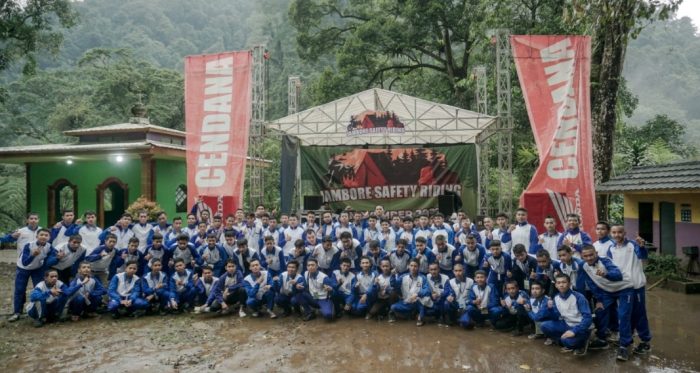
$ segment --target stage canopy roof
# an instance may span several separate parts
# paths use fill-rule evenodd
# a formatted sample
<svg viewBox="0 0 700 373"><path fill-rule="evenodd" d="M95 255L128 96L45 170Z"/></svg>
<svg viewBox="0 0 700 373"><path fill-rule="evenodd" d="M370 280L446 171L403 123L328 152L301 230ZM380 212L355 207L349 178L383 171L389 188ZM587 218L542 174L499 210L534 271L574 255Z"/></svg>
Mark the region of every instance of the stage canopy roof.
<svg viewBox="0 0 700 373"><path fill-rule="evenodd" d="M299 138L302 145L332 146L343 145L373 145L474 143L487 138L484 134L494 132L497 125L495 117L386 90L374 88L284 117L268 124L269 127ZM380 133L349 136L347 128L351 121L351 116L360 114L367 111L386 111L393 112L405 126L405 133Z"/></svg>

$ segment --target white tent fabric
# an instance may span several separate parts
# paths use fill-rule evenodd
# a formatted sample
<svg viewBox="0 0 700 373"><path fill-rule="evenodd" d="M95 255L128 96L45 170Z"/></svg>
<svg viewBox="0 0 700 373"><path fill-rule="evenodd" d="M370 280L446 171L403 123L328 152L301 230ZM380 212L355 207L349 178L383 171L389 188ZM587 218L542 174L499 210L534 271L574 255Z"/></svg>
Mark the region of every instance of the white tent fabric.
<svg viewBox="0 0 700 373"><path fill-rule="evenodd" d="M494 131L497 125L495 117L451 106L436 103L399 93L375 88L333 101L277 120L267 126L299 138L302 146L316 145L321 146L358 145L430 144L475 143L478 139L478 135L487 130ZM405 126L405 133L386 133L368 134L349 136L347 129L353 115L357 115L366 111L389 111L394 113Z"/></svg>

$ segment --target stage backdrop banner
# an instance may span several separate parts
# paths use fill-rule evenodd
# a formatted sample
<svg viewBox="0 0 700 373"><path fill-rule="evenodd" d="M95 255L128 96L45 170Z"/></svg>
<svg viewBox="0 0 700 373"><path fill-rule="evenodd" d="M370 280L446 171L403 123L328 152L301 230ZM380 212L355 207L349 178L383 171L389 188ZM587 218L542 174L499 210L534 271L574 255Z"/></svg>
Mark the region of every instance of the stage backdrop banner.
<svg viewBox="0 0 700 373"><path fill-rule="evenodd" d="M248 136L251 114L251 76L252 56L249 50L207 55L188 56L185 60L186 152L187 158L188 193L188 202L191 207L198 200L198 210L209 209L214 213L226 214L232 212L242 205L244 173L248 146Z"/></svg>
<svg viewBox="0 0 700 373"><path fill-rule="evenodd" d="M465 144L452 146L408 147L369 149L346 147L301 147L301 159L302 195L322 195L324 203L328 203L333 210L342 209L348 206L357 211L372 211L376 205L381 204L391 215L411 216L418 211L422 213L433 213L438 211L438 196L453 194L460 199L466 212L474 214L476 208L477 194L477 163L474 144Z"/></svg>
<svg viewBox="0 0 700 373"><path fill-rule="evenodd" d="M510 36L515 64L523 92L530 121L539 153L540 165L520 200L521 205L528 209L530 222L541 228L545 217L549 215L556 218L559 229L565 228L566 213L579 213L582 218L582 229L592 233L597 219L593 173L590 104L590 73L591 39L586 36Z"/></svg>

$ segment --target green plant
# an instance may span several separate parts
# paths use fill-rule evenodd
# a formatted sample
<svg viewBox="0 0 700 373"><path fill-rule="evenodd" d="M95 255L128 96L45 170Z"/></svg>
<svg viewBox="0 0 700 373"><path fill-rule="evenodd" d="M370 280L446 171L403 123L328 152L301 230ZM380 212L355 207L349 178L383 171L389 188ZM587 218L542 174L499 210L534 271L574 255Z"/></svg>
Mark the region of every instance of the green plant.
<svg viewBox="0 0 700 373"><path fill-rule="evenodd" d="M157 213L163 211L162 207L156 202L151 201L143 196L142 196L137 199L128 207L126 212L130 213L133 217L134 220L136 220L140 211L145 210L148 214L148 221L155 221L157 217Z"/></svg>
<svg viewBox="0 0 700 373"><path fill-rule="evenodd" d="M687 276L686 272L681 269L681 259L673 255L663 254L665 255L649 255L647 264L645 268L645 273L649 275L656 276L663 278L663 277L674 280L685 280Z"/></svg>

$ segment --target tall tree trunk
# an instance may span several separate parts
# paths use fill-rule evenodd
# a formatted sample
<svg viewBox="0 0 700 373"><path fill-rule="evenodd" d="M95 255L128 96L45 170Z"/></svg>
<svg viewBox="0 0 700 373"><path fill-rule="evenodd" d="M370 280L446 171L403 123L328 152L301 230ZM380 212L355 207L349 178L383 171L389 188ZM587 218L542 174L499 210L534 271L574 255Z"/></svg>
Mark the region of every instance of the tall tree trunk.
<svg viewBox="0 0 700 373"><path fill-rule="evenodd" d="M604 24L599 25L595 48L593 52L592 61L594 73L592 77L591 111L593 130L593 145L594 179L596 185L609 180L612 173L613 147L614 136L617 120L617 100L628 37L631 30L624 18L609 17ZM599 195L597 201L598 215L599 219L608 219L608 195ZM620 10L626 11L634 7L633 1L625 0L620 6Z"/></svg>

